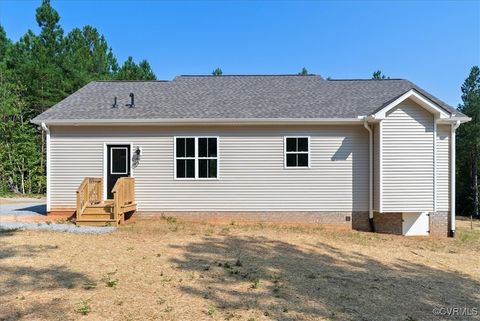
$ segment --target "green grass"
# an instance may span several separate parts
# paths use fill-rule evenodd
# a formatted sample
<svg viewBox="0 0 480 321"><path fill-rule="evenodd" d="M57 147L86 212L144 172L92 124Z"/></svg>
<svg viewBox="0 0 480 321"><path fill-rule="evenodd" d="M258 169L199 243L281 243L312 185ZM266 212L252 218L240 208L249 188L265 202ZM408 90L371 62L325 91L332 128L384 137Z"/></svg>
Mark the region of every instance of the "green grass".
<svg viewBox="0 0 480 321"><path fill-rule="evenodd" d="M462 230L457 232L457 239L461 242L479 242L480 240L480 230Z"/></svg>

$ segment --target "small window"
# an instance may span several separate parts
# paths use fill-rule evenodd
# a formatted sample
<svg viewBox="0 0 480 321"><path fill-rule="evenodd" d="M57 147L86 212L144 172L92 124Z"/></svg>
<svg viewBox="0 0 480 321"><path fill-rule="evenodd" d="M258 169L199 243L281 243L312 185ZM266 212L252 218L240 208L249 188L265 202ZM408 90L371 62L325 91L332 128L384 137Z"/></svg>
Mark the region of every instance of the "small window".
<svg viewBox="0 0 480 321"><path fill-rule="evenodd" d="M175 139L175 146L176 178L188 178L215 179L218 175L218 141L216 137L179 137Z"/></svg>
<svg viewBox="0 0 480 321"><path fill-rule="evenodd" d="M290 168L300 167L309 168L309 137L285 137L285 167Z"/></svg>

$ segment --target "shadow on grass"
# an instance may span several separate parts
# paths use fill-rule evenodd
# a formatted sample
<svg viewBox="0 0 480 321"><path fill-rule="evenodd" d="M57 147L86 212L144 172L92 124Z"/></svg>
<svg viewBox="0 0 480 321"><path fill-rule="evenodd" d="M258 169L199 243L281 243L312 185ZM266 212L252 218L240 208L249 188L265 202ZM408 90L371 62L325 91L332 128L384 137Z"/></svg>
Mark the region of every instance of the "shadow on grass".
<svg viewBox="0 0 480 321"><path fill-rule="evenodd" d="M3 237L13 236L15 233L19 231L19 229L15 228L14 229L10 229L0 228L0 238Z"/></svg>
<svg viewBox="0 0 480 321"><path fill-rule="evenodd" d="M211 300L218 309L239 310L258 309L270 318L282 320L309 320L321 318L336 320L440 320L439 316L433 315L432 310L436 307L462 307L473 308L478 306L480 282L462 274L435 268L405 260L399 260L388 266L377 259L354 252L349 252L321 243L298 246L264 237L247 237L227 236L223 238L210 238L181 247L185 253L183 257L171 260L182 269L198 272L201 276L198 281L181 287L184 292ZM448 319L455 320L455 316Z"/></svg>
<svg viewBox="0 0 480 321"><path fill-rule="evenodd" d="M19 232L16 230L0 230L0 320L16 320L27 315L36 319L62 320L66 319L67 312L71 312L71 307L63 303L63 298L59 297L50 299L47 303L34 300L34 293L38 291L51 291L59 289L70 289L80 287L93 281L84 274L72 271L63 265L51 264L47 267L41 267L31 266L29 262L35 261L35 257L51 251L55 251L59 247L51 245L30 245L28 244L12 245L5 241L5 237L12 236ZM21 259L21 264L17 263L15 259Z"/></svg>

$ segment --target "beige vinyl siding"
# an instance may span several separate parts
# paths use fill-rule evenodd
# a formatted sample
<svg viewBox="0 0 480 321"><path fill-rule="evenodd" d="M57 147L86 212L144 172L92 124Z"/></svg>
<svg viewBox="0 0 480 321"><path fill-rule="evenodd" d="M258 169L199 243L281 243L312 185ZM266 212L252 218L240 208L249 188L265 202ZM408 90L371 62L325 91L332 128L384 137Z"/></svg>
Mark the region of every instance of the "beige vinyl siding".
<svg viewBox="0 0 480 321"><path fill-rule="evenodd" d="M430 113L410 100L407 100L390 111L382 122L382 212L433 211L433 186L434 182L433 175L433 148L434 116Z"/></svg>
<svg viewBox="0 0 480 321"><path fill-rule="evenodd" d="M76 191L85 176L100 177L103 175L103 144L94 143L80 138L74 139L66 139L58 137L56 128L51 127L50 156L50 195L51 209L60 208L75 208L75 203Z"/></svg>
<svg viewBox="0 0 480 321"><path fill-rule="evenodd" d="M437 130L436 153L437 157L436 168L436 173L437 195L436 199L437 205L437 211L448 211L450 208L450 204L449 202L450 198L449 187L450 183L449 178L450 174L449 170L450 136L451 125L437 125Z"/></svg>
<svg viewBox="0 0 480 321"><path fill-rule="evenodd" d="M379 212L380 206L380 157L379 147L380 141L380 124L379 123L375 124L372 124L373 134L373 209Z"/></svg>
<svg viewBox="0 0 480 321"><path fill-rule="evenodd" d="M75 190L85 176L102 176L104 143L127 143L143 148L140 163L132 172L136 180L136 196L139 211L180 211L184 210L201 211L240 211L244 210L267 211L277 210L314 211L368 211L368 135L362 125L354 126L278 127L166 127L52 127L51 132L51 198L52 208L75 207ZM210 135L219 137L219 180L174 180L174 136L184 136ZM284 169L284 136L310 136L311 169Z"/></svg>

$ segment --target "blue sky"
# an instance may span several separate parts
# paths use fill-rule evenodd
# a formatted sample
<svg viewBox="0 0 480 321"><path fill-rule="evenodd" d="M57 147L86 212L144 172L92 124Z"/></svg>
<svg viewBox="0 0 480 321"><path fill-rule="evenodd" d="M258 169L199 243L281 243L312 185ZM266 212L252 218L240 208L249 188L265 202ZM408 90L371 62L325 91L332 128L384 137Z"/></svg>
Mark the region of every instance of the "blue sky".
<svg viewBox="0 0 480 321"><path fill-rule="evenodd" d="M146 1L52 1L52 5L60 12L62 28L67 32L76 26L93 25L104 35L120 62L130 55L137 61L144 58L148 60L159 79L171 79L178 74L208 74L217 67L221 67L225 74L275 74L296 73L304 66L312 73L334 78L370 78L373 71L379 69L393 78L407 78L455 107L460 101L460 87L472 66L480 64L480 1L343 1L282 1L208 2L198 1L176 2ZM0 21L11 40L16 40L29 29L39 32L33 15L41 1L12 1L0 0Z"/></svg>

